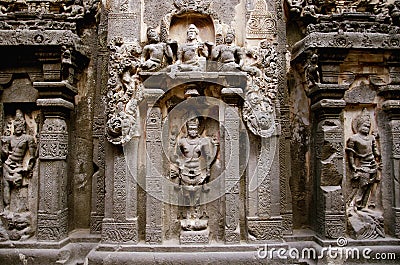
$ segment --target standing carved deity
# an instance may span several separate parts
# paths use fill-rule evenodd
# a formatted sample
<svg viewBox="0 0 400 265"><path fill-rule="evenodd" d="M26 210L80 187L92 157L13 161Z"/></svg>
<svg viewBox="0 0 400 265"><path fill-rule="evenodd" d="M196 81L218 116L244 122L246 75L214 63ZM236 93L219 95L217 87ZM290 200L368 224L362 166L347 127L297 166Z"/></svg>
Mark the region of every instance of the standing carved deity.
<svg viewBox="0 0 400 265"><path fill-rule="evenodd" d="M373 185L380 181L379 172L379 161L381 157L378 151L376 140L374 136L370 134L371 123L368 111L365 108L360 115L353 120L353 127L356 133L348 139L346 148L349 160L349 164L352 174L352 180L354 187L353 197L353 202L359 211L360 210L366 207L370 196Z"/></svg>
<svg viewBox="0 0 400 265"><path fill-rule="evenodd" d="M6 222L10 239L16 240L29 237L33 231L30 226L31 220L28 205L28 199L24 191L27 187L26 179L32 177L33 170L36 160L36 143L33 136L26 134L26 123L22 112L17 109L15 119L13 122L13 134L2 137L1 157L3 162L3 196L4 210L1 215L3 221L7 220ZM28 152L30 157L27 165L24 165L24 160Z"/></svg>
<svg viewBox="0 0 400 265"><path fill-rule="evenodd" d="M172 159L174 163L172 171L172 177L178 177L183 200L183 204L186 208L186 219L181 220L181 227L185 230L202 230L207 228L207 220L200 219L200 215L199 210L201 193L209 191L208 190L205 185L208 181L210 177L210 168L216 157L217 151L217 145L210 137L204 137L199 135L199 121L197 118L193 118L186 123L187 135L179 140L177 143L176 149Z"/></svg>
<svg viewBox="0 0 400 265"><path fill-rule="evenodd" d="M205 70L205 61L209 54L207 43L203 43L199 41L199 31L197 27L192 23L187 30L187 41L185 44L179 45L177 57L177 62L169 68L172 72L181 71L200 71Z"/></svg>

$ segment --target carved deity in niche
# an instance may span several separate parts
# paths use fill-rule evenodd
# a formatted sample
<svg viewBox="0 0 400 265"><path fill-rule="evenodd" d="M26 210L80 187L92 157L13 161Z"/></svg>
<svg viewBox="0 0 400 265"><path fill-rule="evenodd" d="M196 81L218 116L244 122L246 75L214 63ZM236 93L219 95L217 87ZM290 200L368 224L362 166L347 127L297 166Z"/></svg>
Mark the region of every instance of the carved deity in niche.
<svg viewBox="0 0 400 265"><path fill-rule="evenodd" d="M164 43L160 42L159 34L153 28L149 27L147 33L148 44L144 47L142 55L142 63L141 68L146 71L155 71L159 70L162 66L164 58L167 58L168 60L172 60L173 54L170 43Z"/></svg>
<svg viewBox="0 0 400 265"><path fill-rule="evenodd" d="M233 31L229 31L226 35L225 42L217 46L212 50L211 59L218 61L219 65L218 66L218 70L227 72L228 71L234 71L241 70L244 64L243 55L240 47L234 45L235 35Z"/></svg>
<svg viewBox="0 0 400 265"><path fill-rule="evenodd" d="M347 215L349 221L350 233L357 239L363 239L368 238L372 239L385 236L383 215L375 209L375 203L371 200L371 196L375 192L377 183L380 181L380 161L381 157L379 153L376 140L374 136L370 134L371 126L371 119L367 109L363 109L362 113L355 118L352 125L355 134L348 139L346 149L348 158L351 177L352 191L348 199Z"/></svg>
<svg viewBox="0 0 400 265"><path fill-rule="evenodd" d="M380 181L379 170L379 161L381 157L378 151L376 141L374 136L370 134L371 123L368 111L364 109L361 115L358 116L353 122L356 133L348 139L346 149L348 154L349 166L352 172L352 181L356 185L355 189L353 202L359 211L360 210L366 207L369 199L372 187L378 182Z"/></svg>
<svg viewBox="0 0 400 265"><path fill-rule="evenodd" d="M203 230L207 228L209 222L205 219L202 219L199 212L200 200L202 192L209 192L206 184L209 180L210 176L210 169L212 164L215 160L217 153L217 145L210 137L204 137L199 134L199 129L200 123L198 118L193 118L186 123L187 135L178 140L175 152L172 159L173 162L171 176L174 178L179 177L179 187L183 201L181 202L186 208L186 214L185 219L181 220L181 226L183 230Z"/></svg>
<svg viewBox="0 0 400 265"><path fill-rule="evenodd" d="M36 143L33 136L26 134L26 122L24 118L24 114L18 109L13 124L13 133L6 132L7 135L2 137L1 158L3 162L3 196L4 210L1 214L2 220L9 232L10 239L14 240L23 239L30 237L32 232L30 227L31 221L31 215L29 212L27 190L27 179L32 177L34 167L36 160ZM29 152L30 158L26 166L24 160Z"/></svg>
<svg viewBox="0 0 400 265"><path fill-rule="evenodd" d="M184 71L205 71L206 59L209 55L209 50L207 46L212 45L208 43L203 43L199 41L199 30L194 24L190 24L187 33L187 43L179 45L176 63L168 68L171 72Z"/></svg>

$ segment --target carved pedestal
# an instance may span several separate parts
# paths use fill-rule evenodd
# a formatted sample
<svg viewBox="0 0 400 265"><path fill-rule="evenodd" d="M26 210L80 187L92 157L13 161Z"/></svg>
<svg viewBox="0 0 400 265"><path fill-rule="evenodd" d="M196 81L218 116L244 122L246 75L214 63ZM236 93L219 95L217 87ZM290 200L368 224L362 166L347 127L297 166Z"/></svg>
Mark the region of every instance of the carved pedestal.
<svg viewBox="0 0 400 265"><path fill-rule="evenodd" d="M37 236L38 240L54 241L58 241L66 237L68 233L68 221L67 188L68 166L67 160L69 141L67 120L68 114L74 107L73 103L62 98L38 98L37 105L42 108L44 116L44 121L40 135L39 156L40 163L39 170L39 181L40 189L38 216L38 225ZM77 92L73 87L64 83L56 82L38 82L33 85L39 91L39 95L48 95L49 91L59 91L66 94L72 95Z"/></svg>
<svg viewBox="0 0 400 265"><path fill-rule="evenodd" d="M206 230L198 231L184 231L182 230L180 234L180 244L184 245L197 244L209 244L209 236L210 232L208 227Z"/></svg>
<svg viewBox="0 0 400 265"><path fill-rule="evenodd" d="M277 147L278 137L276 134L268 138L261 138L261 149L258 158L256 172L257 180L251 180L256 182L256 189L252 191L249 197L257 202L255 209L251 210L257 215L247 217L248 232L250 241L260 242L274 240L280 240L283 236L283 231L282 218L280 215L280 196L279 173L279 148ZM250 183L249 189L255 184Z"/></svg>

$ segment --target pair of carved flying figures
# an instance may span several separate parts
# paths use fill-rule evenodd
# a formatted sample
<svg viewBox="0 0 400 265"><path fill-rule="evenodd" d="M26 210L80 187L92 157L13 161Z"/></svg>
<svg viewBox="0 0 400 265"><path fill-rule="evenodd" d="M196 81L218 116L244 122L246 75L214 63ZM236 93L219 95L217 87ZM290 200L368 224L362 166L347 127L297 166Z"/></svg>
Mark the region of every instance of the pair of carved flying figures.
<svg viewBox="0 0 400 265"><path fill-rule="evenodd" d="M141 68L145 71L157 71L164 67L164 62L171 63L176 57L176 62L167 67L167 71L173 72L188 71L205 71L206 64L206 60L210 59L218 62L218 71L237 71L242 69L243 65L243 58L241 48L234 45L235 35L232 30L226 34L224 42L215 46L210 42L203 43L199 39L199 30L194 24L190 24L187 30L187 42L178 46L175 41L170 41L165 43L161 42L158 33L152 28L147 29L147 36L149 44L144 47L142 55L142 61Z"/></svg>

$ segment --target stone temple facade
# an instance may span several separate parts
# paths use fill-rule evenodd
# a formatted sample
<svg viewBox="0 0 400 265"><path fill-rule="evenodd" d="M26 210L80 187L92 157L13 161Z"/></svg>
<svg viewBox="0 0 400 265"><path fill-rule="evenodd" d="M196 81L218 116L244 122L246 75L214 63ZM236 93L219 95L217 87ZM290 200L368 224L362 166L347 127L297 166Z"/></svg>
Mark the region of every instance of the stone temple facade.
<svg viewBox="0 0 400 265"><path fill-rule="evenodd" d="M166 0L162 1L150 0L1 0L0 5L0 166L0 264L89 264L368 264L396 264L400 258L400 0L394 0Z"/></svg>

